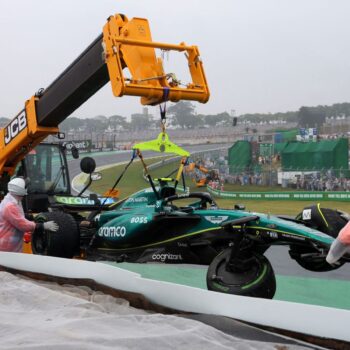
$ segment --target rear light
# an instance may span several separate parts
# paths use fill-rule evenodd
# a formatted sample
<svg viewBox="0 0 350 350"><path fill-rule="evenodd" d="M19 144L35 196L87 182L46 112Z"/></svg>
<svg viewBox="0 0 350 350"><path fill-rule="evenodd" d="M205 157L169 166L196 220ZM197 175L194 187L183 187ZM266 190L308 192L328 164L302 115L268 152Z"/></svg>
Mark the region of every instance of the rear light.
<svg viewBox="0 0 350 350"><path fill-rule="evenodd" d="M25 232L23 236L23 239L24 243L30 243L31 241L31 232Z"/></svg>

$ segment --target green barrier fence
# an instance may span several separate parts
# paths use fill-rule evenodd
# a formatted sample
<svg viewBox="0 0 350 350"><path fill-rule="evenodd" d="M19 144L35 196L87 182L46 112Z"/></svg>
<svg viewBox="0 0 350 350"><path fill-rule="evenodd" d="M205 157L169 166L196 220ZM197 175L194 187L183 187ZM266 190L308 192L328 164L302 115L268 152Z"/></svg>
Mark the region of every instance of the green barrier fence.
<svg viewBox="0 0 350 350"><path fill-rule="evenodd" d="M207 186L207 190L215 196L228 199L235 198L247 199L262 200L302 200L308 201L313 200L346 201L350 201L350 192L298 192L233 192L223 191L217 190Z"/></svg>

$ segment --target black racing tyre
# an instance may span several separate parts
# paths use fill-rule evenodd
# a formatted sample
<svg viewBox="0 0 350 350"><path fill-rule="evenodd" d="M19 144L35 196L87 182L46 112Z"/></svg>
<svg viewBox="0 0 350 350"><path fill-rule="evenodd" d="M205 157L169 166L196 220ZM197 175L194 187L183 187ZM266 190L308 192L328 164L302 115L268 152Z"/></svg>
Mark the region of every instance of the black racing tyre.
<svg viewBox="0 0 350 350"><path fill-rule="evenodd" d="M340 262L336 265L332 265L328 264L325 258L310 258L307 254L317 253L317 251L311 247L291 246L290 251L290 256L302 267L307 270L314 272L325 272L335 270L342 266L346 262Z"/></svg>
<svg viewBox="0 0 350 350"><path fill-rule="evenodd" d="M53 220L58 224L59 228L57 232L53 232L45 231L41 233L35 230L32 236L32 250L34 254L45 255L66 258L71 258L79 252L79 232L77 224L73 217L69 214L58 211L48 212L38 214L35 218L35 221L42 223Z"/></svg>
<svg viewBox="0 0 350 350"><path fill-rule="evenodd" d="M273 298L276 290L276 281L274 272L270 262L266 257L255 252L251 253L252 262L251 267L248 271L240 272L234 272L226 270L226 265L231 252L231 248L227 248L214 258L214 259L209 266L207 273L207 288L214 291L238 295L271 299Z"/></svg>

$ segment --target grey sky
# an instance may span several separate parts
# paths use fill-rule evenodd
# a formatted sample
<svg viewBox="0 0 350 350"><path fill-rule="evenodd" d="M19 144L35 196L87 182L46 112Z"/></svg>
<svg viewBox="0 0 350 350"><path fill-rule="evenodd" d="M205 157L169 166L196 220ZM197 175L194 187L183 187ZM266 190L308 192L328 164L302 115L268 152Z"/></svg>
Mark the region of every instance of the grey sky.
<svg viewBox="0 0 350 350"><path fill-rule="evenodd" d="M349 102L350 80L350 47L348 38L350 31L350 0L184 0L169 1L157 0L0 0L0 28L1 46L0 65L1 69L0 92L1 99L0 116L13 117L20 111L25 101L40 87L47 87L100 33L107 17L116 13L123 13L130 19L135 16L149 19L153 40L161 42L194 44L199 46L211 93L210 101L206 104L195 104L198 113L214 114L235 109L237 114L296 110L303 105L333 104L339 102ZM72 115L79 117L120 114L125 116L142 111L139 99L135 97L114 98L108 84ZM152 107L151 113L157 114L158 110ZM173 59L170 53L169 65Z"/></svg>

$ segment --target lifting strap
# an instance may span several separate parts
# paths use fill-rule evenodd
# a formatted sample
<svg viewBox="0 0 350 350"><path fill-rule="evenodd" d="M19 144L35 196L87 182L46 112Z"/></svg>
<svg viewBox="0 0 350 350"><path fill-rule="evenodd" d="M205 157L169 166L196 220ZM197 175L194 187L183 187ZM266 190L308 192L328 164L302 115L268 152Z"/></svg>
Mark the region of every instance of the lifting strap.
<svg viewBox="0 0 350 350"><path fill-rule="evenodd" d="M164 87L163 90L163 105L162 103L159 105L160 109L161 122L165 125L166 119L166 102L168 101L169 95L169 91L170 91L168 87Z"/></svg>
<svg viewBox="0 0 350 350"><path fill-rule="evenodd" d="M115 188L118 184L124 175L128 168L132 163L134 159L135 159L137 155L137 151L135 150L133 150L132 158L131 159L126 165L124 169L114 184L112 188L111 190L110 188L110 192L113 192ZM103 202L100 206L100 212L107 199L107 197L106 197Z"/></svg>
<svg viewBox="0 0 350 350"><path fill-rule="evenodd" d="M180 178L183 173L183 169L187 162L188 157L183 157L180 164L175 181L175 186L174 184L175 189L176 189L179 182ZM184 177L183 180L184 182Z"/></svg>
<svg viewBox="0 0 350 350"><path fill-rule="evenodd" d="M144 161L143 156L140 150L141 149L137 149L136 151L138 156L139 157L142 164L143 165L146 176L152 188L152 189L156 196L158 201L160 199L159 194L155 187L154 183L150 174L149 173L146 163Z"/></svg>

